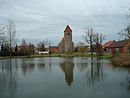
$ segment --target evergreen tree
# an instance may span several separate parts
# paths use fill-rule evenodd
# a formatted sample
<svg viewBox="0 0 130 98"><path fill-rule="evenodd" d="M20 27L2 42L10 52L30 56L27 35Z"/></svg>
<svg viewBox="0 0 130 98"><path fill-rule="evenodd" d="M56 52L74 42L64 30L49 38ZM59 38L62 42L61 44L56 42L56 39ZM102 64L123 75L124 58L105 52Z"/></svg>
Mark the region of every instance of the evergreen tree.
<svg viewBox="0 0 130 98"><path fill-rule="evenodd" d="M18 53L18 48L17 43L15 47L15 52Z"/></svg>

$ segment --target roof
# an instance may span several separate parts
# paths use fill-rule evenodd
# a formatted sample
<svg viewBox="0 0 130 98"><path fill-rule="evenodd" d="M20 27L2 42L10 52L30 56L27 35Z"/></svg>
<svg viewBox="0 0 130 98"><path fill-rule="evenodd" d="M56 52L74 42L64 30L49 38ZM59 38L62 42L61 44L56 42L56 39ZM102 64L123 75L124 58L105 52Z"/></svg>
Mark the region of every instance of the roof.
<svg viewBox="0 0 130 98"><path fill-rule="evenodd" d="M57 46L51 46L48 48L60 48Z"/></svg>
<svg viewBox="0 0 130 98"><path fill-rule="evenodd" d="M110 41L106 42L103 46L103 48L106 48L110 46L111 44L112 46L113 41Z"/></svg>
<svg viewBox="0 0 130 98"><path fill-rule="evenodd" d="M64 37L63 37L59 44L63 42L64 41Z"/></svg>
<svg viewBox="0 0 130 98"><path fill-rule="evenodd" d="M72 31L72 30L69 25L67 25L64 31L65 32L71 33Z"/></svg>
<svg viewBox="0 0 130 98"><path fill-rule="evenodd" d="M129 40L123 40L119 41L115 41L112 43L113 44L108 47L110 48L123 47L129 42L130 42Z"/></svg>

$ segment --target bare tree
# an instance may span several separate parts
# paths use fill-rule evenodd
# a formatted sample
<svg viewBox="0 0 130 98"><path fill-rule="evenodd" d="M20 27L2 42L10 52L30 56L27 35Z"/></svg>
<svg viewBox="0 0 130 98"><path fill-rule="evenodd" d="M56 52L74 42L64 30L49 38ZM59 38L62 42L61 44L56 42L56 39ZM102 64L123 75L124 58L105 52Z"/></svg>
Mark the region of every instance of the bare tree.
<svg viewBox="0 0 130 98"><path fill-rule="evenodd" d="M126 39L130 39L130 22L129 24L126 28L122 30L118 33L120 36L120 37L124 37ZM130 20L130 13L126 16L129 18ZM130 12L130 8L129 7L129 12Z"/></svg>
<svg viewBox="0 0 130 98"><path fill-rule="evenodd" d="M130 39L130 25L128 25L125 29L120 31L119 34L121 37L124 36L126 40L127 39Z"/></svg>
<svg viewBox="0 0 130 98"><path fill-rule="evenodd" d="M20 55L27 55L28 51L28 45L25 40L26 39L23 39L21 44L20 49L19 51Z"/></svg>
<svg viewBox="0 0 130 98"><path fill-rule="evenodd" d="M46 39L47 40L43 40L43 44L46 46L48 46L48 47L52 45L52 42L50 40Z"/></svg>
<svg viewBox="0 0 130 98"><path fill-rule="evenodd" d="M96 46L96 50L98 51L96 51L98 55L102 55L102 43L105 38L103 35L104 34L98 33L97 32L94 36L94 41Z"/></svg>
<svg viewBox="0 0 130 98"><path fill-rule="evenodd" d="M1 25L0 26L0 43L1 47L2 47L4 39L4 34L5 30L4 32L5 28L5 27Z"/></svg>
<svg viewBox="0 0 130 98"><path fill-rule="evenodd" d="M45 47L44 42L39 42L37 45L38 52L39 51L45 51Z"/></svg>
<svg viewBox="0 0 130 98"><path fill-rule="evenodd" d="M92 56L93 54L93 47L94 39L94 35L95 35L93 31L93 28L87 28L89 29L85 29L85 33L84 38L86 42L90 45L90 50Z"/></svg>
<svg viewBox="0 0 130 98"><path fill-rule="evenodd" d="M28 48L28 52L29 50L28 55L29 56L31 55L34 54L35 50L35 48L34 44L30 43L29 42Z"/></svg>
<svg viewBox="0 0 130 98"><path fill-rule="evenodd" d="M20 47L19 48L19 54L22 55L27 55L28 57L33 54L34 54L35 50L35 48L34 44L28 43L24 40L26 39L23 39Z"/></svg>
<svg viewBox="0 0 130 98"><path fill-rule="evenodd" d="M9 49L9 53L11 59L12 52L11 54L12 51L12 47L16 44L16 30L14 22L11 20L9 20L6 26L4 36L4 40L6 41L4 41L7 45L8 43Z"/></svg>
<svg viewBox="0 0 130 98"><path fill-rule="evenodd" d="M77 53L78 52L83 53L87 52L87 48L89 48L85 45L86 44L82 42L78 42L75 49Z"/></svg>

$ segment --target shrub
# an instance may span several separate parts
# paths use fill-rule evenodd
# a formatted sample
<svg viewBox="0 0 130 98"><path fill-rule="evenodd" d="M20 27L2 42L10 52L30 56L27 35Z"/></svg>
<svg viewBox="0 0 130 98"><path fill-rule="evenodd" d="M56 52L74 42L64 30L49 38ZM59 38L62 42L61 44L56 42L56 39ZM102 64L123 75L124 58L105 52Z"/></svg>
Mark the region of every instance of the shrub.
<svg viewBox="0 0 130 98"><path fill-rule="evenodd" d="M130 67L130 55L126 54L121 54L114 56L112 59L113 64L117 66Z"/></svg>

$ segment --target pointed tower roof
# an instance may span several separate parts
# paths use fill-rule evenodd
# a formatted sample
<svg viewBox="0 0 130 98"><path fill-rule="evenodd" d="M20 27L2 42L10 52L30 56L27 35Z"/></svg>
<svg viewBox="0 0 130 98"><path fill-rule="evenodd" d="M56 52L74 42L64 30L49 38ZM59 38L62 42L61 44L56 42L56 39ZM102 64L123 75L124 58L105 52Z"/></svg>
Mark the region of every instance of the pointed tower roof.
<svg viewBox="0 0 130 98"><path fill-rule="evenodd" d="M72 30L69 25L67 25L64 31L65 32L67 32L71 33L72 31Z"/></svg>

